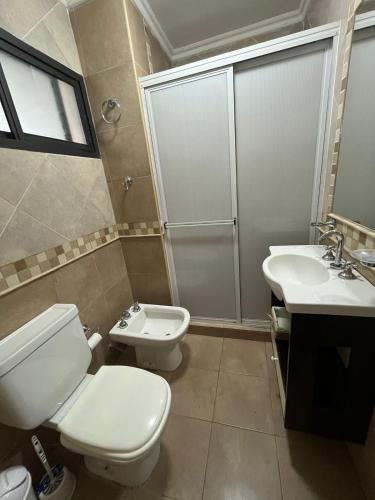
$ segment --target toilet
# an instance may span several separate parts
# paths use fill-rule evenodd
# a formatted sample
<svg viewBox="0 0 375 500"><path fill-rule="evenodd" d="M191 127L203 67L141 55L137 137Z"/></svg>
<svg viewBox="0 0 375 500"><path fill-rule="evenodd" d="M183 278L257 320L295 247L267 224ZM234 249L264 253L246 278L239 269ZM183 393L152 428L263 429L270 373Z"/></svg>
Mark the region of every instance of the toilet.
<svg viewBox="0 0 375 500"><path fill-rule="evenodd" d="M129 311L125 311L122 317L110 331L110 338L114 341L135 347L136 357L138 366L150 369L157 369L167 371L173 371L179 366L182 360L182 355L180 343L187 331L190 320L190 314L185 308L150 304L140 304L136 303Z"/></svg>
<svg viewBox="0 0 375 500"><path fill-rule="evenodd" d="M158 461L160 449L160 440L170 413L171 393L168 383L161 377L141 369L123 366L102 366L95 375L86 374L92 355L79 318L77 306L69 304L55 304L7 337L0 341L0 423L23 429L32 429L42 424L57 429L63 446L72 451L83 455L86 466L92 473L125 486L137 486L146 481Z"/></svg>

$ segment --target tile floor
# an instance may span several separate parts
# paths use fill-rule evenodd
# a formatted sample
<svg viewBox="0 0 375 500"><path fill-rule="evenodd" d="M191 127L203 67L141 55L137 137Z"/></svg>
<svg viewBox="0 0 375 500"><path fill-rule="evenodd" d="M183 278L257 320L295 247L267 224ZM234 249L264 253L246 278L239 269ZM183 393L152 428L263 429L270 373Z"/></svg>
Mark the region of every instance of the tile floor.
<svg viewBox="0 0 375 500"><path fill-rule="evenodd" d="M365 500L345 444L338 442L300 433L284 431L274 366L270 360L271 345L263 342L194 335L185 336L183 344L184 362L175 373L162 374L169 381L172 391L172 412L163 438L160 460L147 483L139 488L123 488L90 475L76 456L72 467L78 476L78 488L73 500L101 499L106 500L343 500ZM132 364L132 359L123 357L121 363Z"/></svg>

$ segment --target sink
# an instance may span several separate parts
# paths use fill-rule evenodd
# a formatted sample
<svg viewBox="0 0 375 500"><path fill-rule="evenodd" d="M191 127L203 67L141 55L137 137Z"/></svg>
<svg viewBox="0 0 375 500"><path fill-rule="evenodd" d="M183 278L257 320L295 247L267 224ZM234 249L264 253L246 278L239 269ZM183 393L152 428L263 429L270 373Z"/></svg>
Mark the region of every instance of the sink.
<svg viewBox="0 0 375 500"><path fill-rule="evenodd" d="M275 255L270 257L268 263L268 269L271 274L280 280L287 280L295 284L316 285L326 282L330 277L329 272L323 264L317 260L309 256L292 254L282 254L280 255Z"/></svg>
<svg viewBox="0 0 375 500"><path fill-rule="evenodd" d="M324 247L319 245L298 245L296 246L270 246L270 255L263 261L263 271L265 279L278 299L284 301L287 310L292 313L343 315L351 315L375 317L375 287L357 272L357 279L350 281L344 280L338 277L339 271L330 268L329 262L323 260L322 257L325 252Z"/></svg>

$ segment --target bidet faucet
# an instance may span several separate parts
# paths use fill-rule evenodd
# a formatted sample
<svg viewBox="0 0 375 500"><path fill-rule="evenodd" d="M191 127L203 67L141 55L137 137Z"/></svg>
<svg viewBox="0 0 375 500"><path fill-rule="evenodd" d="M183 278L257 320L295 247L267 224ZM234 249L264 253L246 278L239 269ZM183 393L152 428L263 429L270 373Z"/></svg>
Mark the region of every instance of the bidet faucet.
<svg viewBox="0 0 375 500"><path fill-rule="evenodd" d="M138 312L142 309L141 308L139 304L137 300L133 305L132 307L132 311L134 312Z"/></svg>
<svg viewBox="0 0 375 500"><path fill-rule="evenodd" d="M335 261L330 264L330 267L337 269L342 269L345 267L345 263L342 260L342 252L343 248L344 236L342 232L335 229L332 229L322 234L319 238L319 243L326 238L335 237L337 239L335 251Z"/></svg>

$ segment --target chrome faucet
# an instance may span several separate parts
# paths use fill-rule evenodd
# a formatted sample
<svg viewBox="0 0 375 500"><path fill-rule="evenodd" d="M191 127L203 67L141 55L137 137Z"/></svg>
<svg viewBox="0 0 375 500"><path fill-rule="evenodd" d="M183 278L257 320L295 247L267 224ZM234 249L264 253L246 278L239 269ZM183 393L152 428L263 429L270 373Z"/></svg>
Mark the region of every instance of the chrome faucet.
<svg viewBox="0 0 375 500"><path fill-rule="evenodd" d="M138 312L142 309L141 308L139 304L137 300L133 305L131 309L132 309L133 312Z"/></svg>
<svg viewBox="0 0 375 500"><path fill-rule="evenodd" d="M319 243L326 238L335 237L337 239L335 251L335 261L330 264L330 267L337 269L342 269L346 266L342 259L342 255L343 247L344 237L343 233L335 229L331 229L321 235L319 239Z"/></svg>

